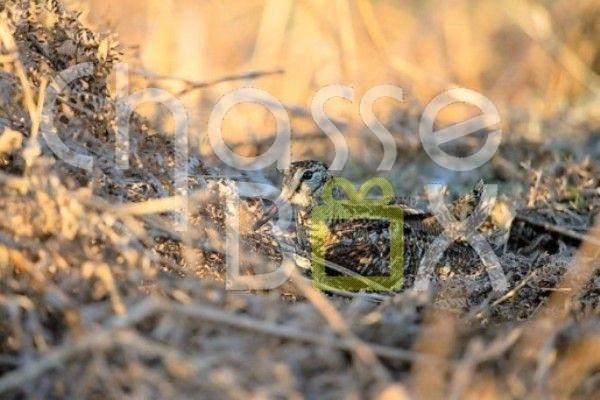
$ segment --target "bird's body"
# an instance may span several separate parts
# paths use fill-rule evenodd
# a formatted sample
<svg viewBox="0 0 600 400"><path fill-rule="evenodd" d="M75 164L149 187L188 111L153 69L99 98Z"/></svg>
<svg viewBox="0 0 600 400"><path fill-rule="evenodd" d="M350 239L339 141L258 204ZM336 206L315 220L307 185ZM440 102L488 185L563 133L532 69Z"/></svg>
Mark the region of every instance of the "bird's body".
<svg viewBox="0 0 600 400"><path fill-rule="evenodd" d="M346 220L326 220L327 232L321 244L329 275L334 275L354 273L365 277L374 276L385 276L389 274L390 238L390 226L389 221L378 219L350 219ZM312 227L311 218L312 210L319 204L320 194L325 184L331 177L325 164L319 161L310 160L296 162L285 172L282 184L282 192L278 202L287 202L296 208L296 254L308 260L311 256L311 245L310 236ZM404 210L403 232L404 250L403 254L405 285L413 281L420 263L426 251L437 238L445 231L434 215L402 203L393 203ZM447 249L438 263L438 267L447 266L464 270L476 264L477 254L468 244L458 241ZM460 218L473 209L476 199L470 194L453 205L452 212ZM277 202L255 226L260 226L273 216L277 209Z"/></svg>

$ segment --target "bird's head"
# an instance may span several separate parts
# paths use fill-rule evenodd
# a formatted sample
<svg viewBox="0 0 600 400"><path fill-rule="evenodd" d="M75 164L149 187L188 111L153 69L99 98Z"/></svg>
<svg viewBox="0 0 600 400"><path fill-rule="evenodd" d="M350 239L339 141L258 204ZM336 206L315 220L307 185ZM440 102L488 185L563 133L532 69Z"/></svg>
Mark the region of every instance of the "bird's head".
<svg viewBox="0 0 600 400"><path fill-rule="evenodd" d="M273 206L268 209L260 220L258 220L254 227L256 229L263 225L267 222L276 214L280 204L285 203L298 207L300 209L306 209L311 207L322 189L331 176L328 171L328 167L324 162L313 160L292 162L291 167L284 172L281 194Z"/></svg>

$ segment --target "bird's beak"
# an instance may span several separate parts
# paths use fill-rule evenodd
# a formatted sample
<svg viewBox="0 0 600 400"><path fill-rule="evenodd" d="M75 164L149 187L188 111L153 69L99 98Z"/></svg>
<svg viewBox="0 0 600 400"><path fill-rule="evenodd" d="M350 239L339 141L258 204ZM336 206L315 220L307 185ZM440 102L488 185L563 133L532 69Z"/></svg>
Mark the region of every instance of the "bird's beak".
<svg viewBox="0 0 600 400"><path fill-rule="evenodd" d="M253 226L254 231L260 228L273 218L278 212L281 206L287 202L280 196L274 203L274 204L269 207L261 218L257 220Z"/></svg>

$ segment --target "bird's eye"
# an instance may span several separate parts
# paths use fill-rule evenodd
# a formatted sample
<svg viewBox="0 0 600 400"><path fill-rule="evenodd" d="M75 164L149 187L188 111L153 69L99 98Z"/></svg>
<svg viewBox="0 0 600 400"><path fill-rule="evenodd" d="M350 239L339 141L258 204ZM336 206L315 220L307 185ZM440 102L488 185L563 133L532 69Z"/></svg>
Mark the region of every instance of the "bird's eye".
<svg viewBox="0 0 600 400"><path fill-rule="evenodd" d="M311 171L308 171L304 172L304 173L302 177L305 180L310 180L312 178L313 174L313 172Z"/></svg>

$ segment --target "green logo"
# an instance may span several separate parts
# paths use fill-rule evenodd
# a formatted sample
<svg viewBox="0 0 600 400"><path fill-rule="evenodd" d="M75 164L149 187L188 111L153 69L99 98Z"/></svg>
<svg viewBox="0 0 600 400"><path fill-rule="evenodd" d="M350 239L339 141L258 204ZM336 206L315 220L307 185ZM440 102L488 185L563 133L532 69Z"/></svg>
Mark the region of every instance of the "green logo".
<svg viewBox="0 0 600 400"><path fill-rule="evenodd" d="M398 291L403 285L403 211L400 206L391 204L394 196L392 184L384 178L378 177L365 182L357 192L354 186L349 180L342 178L332 178L325 186L322 193L323 204L314 208L310 217L311 223L310 241L312 250L311 263L314 287L322 290L357 291L365 290L372 291ZM326 272L325 248L324 244L329 232L327 221L346 220L387 220L389 224L389 244L390 248L389 275L364 277L360 276L328 276ZM367 194L375 187L380 188L382 195L380 199L367 199ZM334 199L333 194L334 187L338 187L346 193L347 200Z"/></svg>

